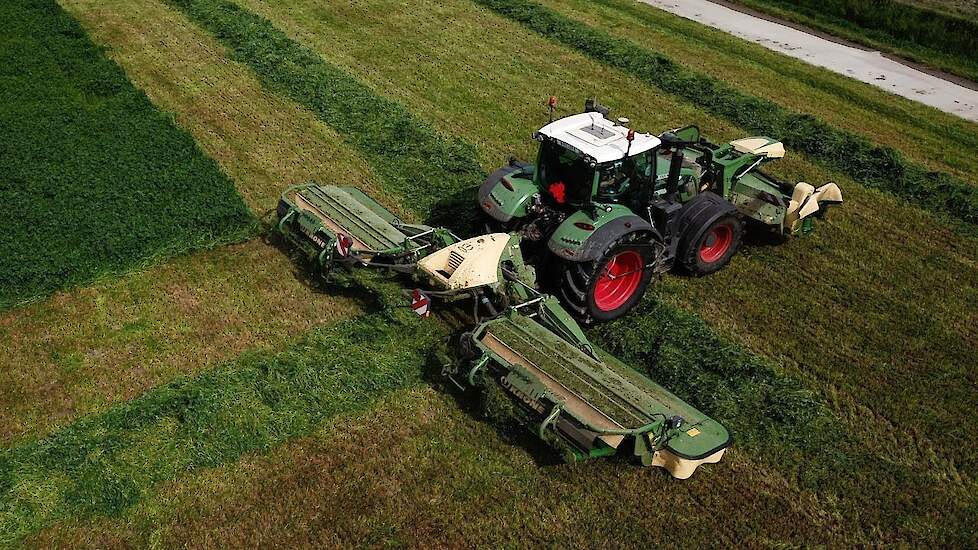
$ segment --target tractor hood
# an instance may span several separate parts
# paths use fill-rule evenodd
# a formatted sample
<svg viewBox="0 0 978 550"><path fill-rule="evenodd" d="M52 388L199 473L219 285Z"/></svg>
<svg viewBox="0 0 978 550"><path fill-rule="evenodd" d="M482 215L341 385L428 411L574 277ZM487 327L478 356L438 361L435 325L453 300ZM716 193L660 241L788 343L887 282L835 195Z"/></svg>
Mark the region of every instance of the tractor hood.
<svg viewBox="0 0 978 550"><path fill-rule="evenodd" d="M537 193L538 189L532 178L532 172L533 166L521 167L507 166L496 171L487 178L480 187L478 195L479 203L482 210L492 218L503 223L508 222L514 218L521 218L527 215L526 207L530 204L532 196Z"/></svg>

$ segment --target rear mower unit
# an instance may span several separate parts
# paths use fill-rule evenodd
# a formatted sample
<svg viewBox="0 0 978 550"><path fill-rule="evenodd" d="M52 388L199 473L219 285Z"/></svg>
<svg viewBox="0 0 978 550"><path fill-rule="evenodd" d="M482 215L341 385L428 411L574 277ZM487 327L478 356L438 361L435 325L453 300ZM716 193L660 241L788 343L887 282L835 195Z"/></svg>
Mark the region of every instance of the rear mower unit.
<svg viewBox="0 0 978 550"><path fill-rule="evenodd" d="M582 113L552 121L555 99L551 98L551 122L532 135L540 144L536 162L530 163L515 160L491 174L479 189L479 203L491 227L520 233L531 261L547 273L543 285L557 294L575 317L584 322L608 321L623 315L639 301L654 274L668 271L678 264L693 275L711 274L726 265L739 247L745 227L789 236L812 231L812 219L843 199L840 189L832 182L817 188L803 182L793 186L762 171L761 167L786 155L782 143L766 137L747 138L716 146L700 136L699 128L692 125L657 136L632 131L628 119L609 120L608 109L588 100Z"/></svg>
<svg viewBox="0 0 978 550"><path fill-rule="evenodd" d="M445 368L444 375L461 387L478 387L480 379L496 384L532 419L538 435L555 434L581 458L626 454L636 456L642 464L663 467L676 478L688 478L700 464L718 462L732 441L726 428L592 344L558 300L536 289L536 269L524 262L520 234L494 233L463 240L444 229L405 223L357 189L307 184L290 188L281 197L275 231L312 260L327 278L335 266L391 269L411 276L411 285L422 286L409 293L417 305L430 299L446 302L469 301L473 317L460 341L457 360Z"/></svg>

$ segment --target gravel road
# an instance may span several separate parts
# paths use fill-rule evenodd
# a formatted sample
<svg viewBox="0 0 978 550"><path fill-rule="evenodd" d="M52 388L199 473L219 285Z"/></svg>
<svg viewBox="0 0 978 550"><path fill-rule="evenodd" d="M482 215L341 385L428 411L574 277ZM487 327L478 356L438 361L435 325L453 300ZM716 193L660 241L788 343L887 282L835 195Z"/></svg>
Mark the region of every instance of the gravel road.
<svg viewBox="0 0 978 550"><path fill-rule="evenodd" d="M888 58L879 52L855 47L810 34L798 29L726 7L708 0L639 0L655 7L718 29L804 61L873 85L896 94L972 121L978 121L978 91L960 85Z"/></svg>

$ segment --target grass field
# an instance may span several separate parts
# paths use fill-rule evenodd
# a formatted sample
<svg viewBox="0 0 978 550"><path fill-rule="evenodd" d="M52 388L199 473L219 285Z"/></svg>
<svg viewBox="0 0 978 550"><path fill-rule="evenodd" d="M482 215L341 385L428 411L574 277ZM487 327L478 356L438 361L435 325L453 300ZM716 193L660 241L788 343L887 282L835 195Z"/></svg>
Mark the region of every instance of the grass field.
<svg viewBox="0 0 978 550"><path fill-rule="evenodd" d="M949 0L734 0L735 3L819 30L858 43L898 55L978 82L978 63L973 52L978 44L978 26L973 19L978 7L974 2L961 2Z"/></svg>
<svg viewBox="0 0 978 550"><path fill-rule="evenodd" d="M237 241L252 232L253 219L231 184L213 161L201 153L189 135L169 122L88 39L79 25L50 1L18 0L4 3L0 13L7 24L0 39L3 65L0 120L4 132L0 160L4 175L0 215L10 222L0 243L0 309L50 293L55 290L191 250Z"/></svg>
<svg viewBox="0 0 978 550"><path fill-rule="evenodd" d="M662 525L679 527L687 544L973 543L976 502L971 357L978 344L973 307L978 279L977 242L930 214L795 154L780 167L785 177L840 181L849 201L811 236L776 247L755 243L726 270L706 280L667 276L635 316L592 332L594 339L731 427L738 443L724 461L683 482L615 461L562 465L532 437L475 419L468 398L430 388L430 343L440 338L438 325L398 325L382 313L327 324L373 306L360 295L337 301L294 279L284 255L260 241L189 257L5 314L0 329L21 342L11 374L26 382L64 368L57 392L24 401L4 432L19 438L2 454L0 516L5 540L64 546L288 544L327 544L352 538L374 544L646 543L661 537ZM530 154L529 133L544 119L543 98L556 92L566 113L590 93L654 132L693 120L718 140L749 132L649 83L538 35L467 0L420 3L240 0L241 12L222 2L65 0L64 4L159 108L166 109L227 172L256 212L273 206L276 188L307 176L363 184L389 204L425 216L444 207L436 193L452 193L501 162L509 152ZM974 182L966 151L942 156L902 141L896 128L912 129L937 143L939 130L908 103L876 95L867 87L813 71L795 85L815 115L826 119L845 103L831 90L843 88L856 99L837 125L899 150L910 160ZM691 41L661 41L674 58L688 46L764 79L784 68L772 57L726 55L724 50L748 47L730 40L713 44L706 33ZM585 24L611 20L610 32L641 44L642 21L628 24L627 5L609 0L592 9L571 0L547 2L548 7ZM407 143L391 152L413 163L431 149L454 161L425 167L438 178L415 177L423 163L401 174L383 163L400 136ZM132 386L118 379L138 362L125 355L146 358L148 374ZM195 298L187 310L170 311L167 297L184 289ZM53 422L37 420L58 407L66 394L78 401ZM219 299L229 277L239 282L225 300ZM59 351L36 368L28 358L49 353ZM35 340L47 330L72 336ZM678 27L654 26L666 38Z"/></svg>

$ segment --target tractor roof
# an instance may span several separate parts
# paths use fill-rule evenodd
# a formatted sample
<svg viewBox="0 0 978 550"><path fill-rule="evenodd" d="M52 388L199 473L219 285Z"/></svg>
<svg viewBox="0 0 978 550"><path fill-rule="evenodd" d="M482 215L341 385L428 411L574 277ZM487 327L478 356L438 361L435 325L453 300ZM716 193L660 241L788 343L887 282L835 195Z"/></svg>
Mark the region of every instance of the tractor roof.
<svg viewBox="0 0 978 550"><path fill-rule="evenodd" d="M623 159L627 150L632 156L660 145L661 141L653 135L636 132L629 151L627 138L628 128L607 119L601 114L596 112L587 112L559 119L541 128L539 133L554 139L566 147L579 153L590 156L600 163Z"/></svg>

